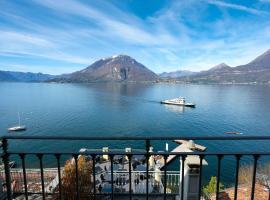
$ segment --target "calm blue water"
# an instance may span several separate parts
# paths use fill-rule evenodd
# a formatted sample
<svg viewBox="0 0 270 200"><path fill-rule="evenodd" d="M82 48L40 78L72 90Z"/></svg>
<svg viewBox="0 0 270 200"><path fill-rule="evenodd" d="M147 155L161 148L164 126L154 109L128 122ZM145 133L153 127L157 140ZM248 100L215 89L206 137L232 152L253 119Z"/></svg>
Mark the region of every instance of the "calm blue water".
<svg viewBox="0 0 270 200"><path fill-rule="evenodd" d="M218 136L224 136L224 132L231 131L238 131L248 135L270 135L270 86L203 85L153 84L63 84L29 83L0 83L0 134L48 135L115 136ZM40 141L33 143L17 141L10 145L11 150L36 151L77 151L82 147L96 148L102 146L112 146L116 148L125 146L143 147L143 143L130 144L130 142L125 142L120 144L79 142L45 142ZM270 146L266 141L260 142L218 142L213 141L209 142L198 142L207 146L209 151L256 151L270 151ZM188 101L197 103L197 107L194 109L163 105L158 102L163 99L174 98L172 97L184 96ZM28 131L18 133L7 133L6 128L17 124L17 112L21 114L22 123L28 126ZM223 161L224 175L231 173L234 166L232 157ZM157 143L154 150L164 150L164 143ZM210 163L205 172L210 173L212 165ZM35 161L31 160L30 164L34 165ZM170 148L174 147L172 142Z"/></svg>

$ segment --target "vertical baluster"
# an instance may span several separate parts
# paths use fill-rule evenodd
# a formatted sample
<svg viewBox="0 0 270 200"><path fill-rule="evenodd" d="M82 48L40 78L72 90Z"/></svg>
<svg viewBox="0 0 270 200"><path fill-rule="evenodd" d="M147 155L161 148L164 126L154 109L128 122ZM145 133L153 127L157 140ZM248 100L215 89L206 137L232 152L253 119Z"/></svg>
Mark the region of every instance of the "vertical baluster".
<svg viewBox="0 0 270 200"><path fill-rule="evenodd" d="M239 167L241 155L236 155L236 166L235 179L235 183L234 196L234 200L237 200L238 186Z"/></svg>
<svg viewBox="0 0 270 200"><path fill-rule="evenodd" d="M175 178L174 174L171 174L172 180L172 185L174 188L175 184Z"/></svg>
<svg viewBox="0 0 270 200"><path fill-rule="evenodd" d="M177 184L177 178L173 173L173 185L176 186Z"/></svg>
<svg viewBox="0 0 270 200"><path fill-rule="evenodd" d="M43 155L44 154L37 154L37 156L40 162L40 167L41 179L42 193L43 200L45 200L45 191L44 178L43 163L43 159L42 161Z"/></svg>
<svg viewBox="0 0 270 200"><path fill-rule="evenodd" d="M255 187L256 181L256 177L257 163L259 156L260 155L254 155L254 159L253 172L252 181L251 196L251 200L255 199L254 198Z"/></svg>
<svg viewBox="0 0 270 200"><path fill-rule="evenodd" d="M171 185L170 178L170 174L167 174L167 184L168 182L167 186L170 185Z"/></svg>
<svg viewBox="0 0 270 200"><path fill-rule="evenodd" d="M96 199L96 172L95 168L96 160L96 155L92 155L92 159L93 169L93 188L94 196L94 200Z"/></svg>
<svg viewBox="0 0 270 200"><path fill-rule="evenodd" d="M204 155L200 155L200 160L199 175L199 184L198 191L199 189L198 194L198 200L202 199L201 198L201 191L202 177L202 170L203 168L202 167L203 163Z"/></svg>
<svg viewBox="0 0 270 200"><path fill-rule="evenodd" d="M58 185L59 189L59 199L61 200L62 198L62 189L61 174L60 159L60 154L55 154L56 160L57 158L57 163L58 175L58 179L59 185L58 183L59 187Z"/></svg>
<svg viewBox="0 0 270 200"><path fill-rule="evenodd" d="M111 154L110 156L111 168L111 199L113 200L114 198L114 183L113 168L113 161L114 155Z"/></svg>
<svg viewBox="0 0 270 200"><path fill-rule="evenodd" d="M121 180L119 180L119 173L115 173L114 176L116 181L116 185L122 186L121 185Z"/></svg>
<svg viewBox="0 0 270 200"><path fill-rule="evenodd" d="M168 199L167 198L167 192L166 194L167 186L167 161L168 155L164 155L164 200Z"/></svg>
<svg viewBox="0 0 270 200"><path fill-rule="evenodd" d="M142 183L140 187L140 190L144 190L145 187L146 189L146 184L147 183L143 182ZM141 173L142 179L142 181L146 180L145 179L146 173Z"/></svg>
<svg viewBox="0 0 270 200"><path fill-rule="evenodd" d="M5 172L5 176L7 192L7 198L8 200L12 200L12 196L11 183L10 171L9 162L8 143L7 139L3 138L5 139L2 139L2 144L3 152L2 157L4 165Z"/></svg>
<svg viewBox="0 0 270 200"><path fill-rule="evenodd" d="M146 141L146 200L150 199L149 198L149 160L150 154L149 156L150 145L150 141L148 138Z"/></svg>
<svg viewBox="0 0 270 200"><path fill-rule="evenodd" d="M80 189L79 183L79 179L78 164L78 155L76 154L74 154L73 157L75 161L75 169L76 183L76 199L79 200L80 198L80 192L79 188Z"/></svg>
<svg viewBox="0 0 270 200"><path fill-rule="evenodd" d="M185 199L184 198L184 166L186 157L187 156L183 155L181 157L182 160L181 165L181 200Z"/></svg>
<svg viewBox="0 0 270 200"><path fill-rule="evenodd" d="M141 175L139 171L138 173L138 177L139 175L138 180L139 180L138 183L138 187L139 189L137 190L141 191L141 186L140 179Z"/></svg>
<svg viewBox="0 0 270 200"><path fill-rule="evenodd" d="M20 157L22 161L23 175L24 185L25 199L28 200L28 193L27 188L28 190L27 185L26 171L25 166L25 154L20 154Z"/></svg>
<svg viewBox="0 0 270 200"><path fill-rule="evenodd" d="M129 199L131 200L132 198L132 176L131 172L132 168L131 170L132 155L129 154L128 156L129 168Z"/></svg>
<svg viewBox="0 0 270 200"><path fill-rule="evenodd" d="M216 200L220 199L219 198L219 190L220 186L219 188L220 182L220 178L221 164L221 160L223 156L222 155L218 155L218 164L217 168L218 166L217 177L216 192Z"/></svg>

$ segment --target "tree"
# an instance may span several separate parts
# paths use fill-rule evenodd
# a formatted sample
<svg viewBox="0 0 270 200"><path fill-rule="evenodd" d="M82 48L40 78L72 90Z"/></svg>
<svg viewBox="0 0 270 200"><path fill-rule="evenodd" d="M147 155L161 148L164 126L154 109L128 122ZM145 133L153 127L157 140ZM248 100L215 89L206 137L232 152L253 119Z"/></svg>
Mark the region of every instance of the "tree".
<svg viewBox="0 0 270 200"><path fill-rule="evenodd" d="M216 189L217 181L216 177L211 177L210 181L209 181L208 185L206 185L203 189L203 193L206 199L211 199L212 195L216 193ZM222 183L219 183L219 191L223 190L224 187Z"/></svg>
<svg viewBox="0 0 270 200"><path fill-rule="evenodd" d="M93 198L93 194L92 192L94 187L92 182L93 182L92 174L93 168L92 161L87 159L85 156L79 156L78 159L78 168L79 196L83 199L95 199ZM62 191L64 199L69 200L76 200L77 195L76 178L76 166L75 161L73 158L72 160L68 160L65 165L64 168L62 179Z"/></svg>

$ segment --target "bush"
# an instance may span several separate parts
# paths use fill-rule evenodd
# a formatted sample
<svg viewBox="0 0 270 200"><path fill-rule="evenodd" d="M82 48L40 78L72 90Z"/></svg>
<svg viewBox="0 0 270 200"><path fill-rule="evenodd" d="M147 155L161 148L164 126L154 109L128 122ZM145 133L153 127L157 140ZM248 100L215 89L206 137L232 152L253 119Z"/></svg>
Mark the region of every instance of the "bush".
<svg viewBox="0 0 270 200"><path fill-rule="evenodd" d="M81 199L94 199L93 196L93 187L94 189L92 176L93 168L92 161L88 160L85 156L79 156L78 161L78 174L79 190L79 194ZM73 158L72 160L68 160L65 165L64 168L62 179L62 189L63 199L70 200L76 200L77 193L76 188L76 168L75 161Z"/></svg>
<svg viewBox="0 0 270 200"><path fill-rule="evenodd" d="M216 193L216 189L217 181L216 177L211 177L210 182L209 180L208 186L207 184L204 188L203 186L203 193L206 199L211 199L212 196ZM223 190L224 187L222 183L219 183L219 191Z"/></svg>

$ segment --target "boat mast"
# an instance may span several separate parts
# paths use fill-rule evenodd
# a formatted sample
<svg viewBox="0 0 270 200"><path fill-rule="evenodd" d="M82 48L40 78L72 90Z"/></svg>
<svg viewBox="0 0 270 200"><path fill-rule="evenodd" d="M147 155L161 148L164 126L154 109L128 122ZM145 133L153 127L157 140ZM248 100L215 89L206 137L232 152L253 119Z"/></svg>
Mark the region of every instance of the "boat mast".
<svg viewBox="0 0 270 200"><path fill-rule="evenodd" d="M20 115L18 111L18 115L19 125L20 127Z"/></svg>

